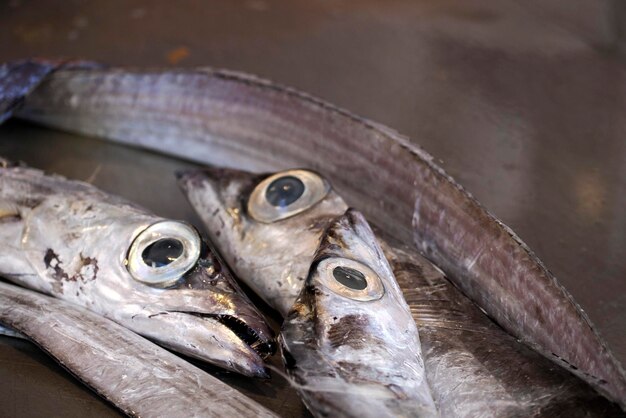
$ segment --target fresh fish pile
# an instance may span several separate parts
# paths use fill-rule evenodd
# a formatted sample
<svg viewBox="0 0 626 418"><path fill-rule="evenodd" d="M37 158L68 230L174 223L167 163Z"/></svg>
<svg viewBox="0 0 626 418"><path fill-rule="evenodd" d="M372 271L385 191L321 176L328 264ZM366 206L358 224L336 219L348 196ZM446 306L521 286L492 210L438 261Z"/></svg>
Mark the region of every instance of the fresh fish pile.
<svg viewBox="0 0 626 418"><path fill-rule="evenodd" d="M161 218L121 199L107 194L88 184L42 173L35 169L11 165L5 161L0 168L0 275L15 283L85 307L117 322L138 333L176 351L249 376L267 376L262 358L274 352L272 333L262 317L232 279L229 272L194 228L185 223Z"/></svg>
<svg viewBox="0 0 626 418"><path fill-rule="evenodd" d="M322 177L308 170L293 170L268 176L258 176L232 170L208 170L179 175L180 183L199 215L205 222L213 240L221 245L222 252L238 276L272 306L287 316L281 335L283 357L309 409L317 416L436 416L436 411L425 377L417 329L389 266L364 218L356 212L346 211L347 206Z"/></svg>
<svg viewBox="0 0 626 418"><path fill-rule="evenodd" d="M413 252L392 247L385 243L383 247L419 330L428 381L441 417L557 416L570 417L582 416L591 417L621 416L619 409L604 399L586 384L521 344L486 317L484 313L447 281L443 274L424 259ZM233 170L204 169L179 174L179 182L224 257L230 261L246 260L245 268L238 272L240 278L264 296L273 295L267 301L280 311L295 303L298 285L301 290L305 282L296 279L302 274L307 274L317 248L325 235L332 234L334 219L346 208L346 204L325 179L316 180L327 185L328 192L317 199L311 199L303 192L300 198L309 203L304 210L292 211L290 204L274 210L290 217L271 223L264 223L255 219L258 190L268 190L268 179L274 182L282 178L299 178L306 189L315 173L294 170L268 175L260 175ZM295 242L290 248L286 243L282 248L281 269L263 269L276 250L275 243L289 242L293 236ZM282 341L300 341L304 339L293 331L282 336ZM308 361L318 360L311 352ZM366 242L376 242L373 234ZM249 245L253 242L266 245ZM285 281L293 285L284 286Z"/></svg>
<svg viewBox="0 0 626 418"><path fill-rule="evenodd" d="M269 185L276 179L243 177L214 187L225 199L219 202L226 212L208 212L202 217L234 268L264 299L282 313L288 312L304 283L315 285L317 278L315 255L324 233L347 208L339 196L363 212L385 235L405 245L414 245L443 271L453 283L495 321L516 338L589 383L602 394L626 407L626 380L625 373L578 306L522 241L490 214L436 165L430 156L391 129L363 119L304 94L249 76L226 71L200 70L135 71L29 62L0 66L0 120L13 115L47 125L143 147L205 163L257 171L272 171L304 166L321 173L312 185L300 179L309 198L280 205L294 210L293 214L275 213L255 195L270 201ZM432 367L426 369L441 412L447 416L461 416L469 410L491 415L552 416L565 411L565 416L610 415L616 411L563 370L554 369L486 319L481 312L442 277L418 274L424 261L410 251L388 249L388 255L413 310L413 316L425 333L426 363L451 365L442 372ZM448 390L462 366L488 389L484 400L469 408L481 389L462 379L456 392ZM438 300L416 294L423 292L440 297L455 313L437 307ZM231 223L215 227L208 218L218 214ZM315 320L315 313L299 316L297 310L291 313L305 323ZM305 286L298 307L312 303ZM13 203L6 208L5 220L14 218ZM60 260L50 256L49 263L55 273ZM247 201L231 203L231 196L246 196ZM272 260L267 251L282 251L280 258ZM264 196L253 192L265 180ZM286 178L288 186L300 191L298 183ZM195 206L209 205L210 198L194 202ZM331 180L338 193L334 194L325 178ZM301 346L303 359L311 355ZM336 200L325 206L326 197Z"/></svg>
<svg viewBox="0 0 626 418"><path fill-rule="evenodd" d="M0 322L20 331L54 358L80 380L129 416L138 417L269 417L277 416L232 388L180 358L119 325L79 306L15 286L0 282Z"/></svg>

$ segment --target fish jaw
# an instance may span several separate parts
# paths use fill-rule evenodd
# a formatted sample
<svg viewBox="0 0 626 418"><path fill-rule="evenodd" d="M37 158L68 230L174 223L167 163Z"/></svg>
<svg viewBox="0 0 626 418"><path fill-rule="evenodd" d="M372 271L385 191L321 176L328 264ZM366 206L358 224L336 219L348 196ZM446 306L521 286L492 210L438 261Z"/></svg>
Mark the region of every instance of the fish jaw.
<svg viewBox="0 0 626 418"><path fill-rule="evenodd" d="M265 223L255 220L248 212L247 202L255 186L269 176L236 170L208 168L178 173L179 184L206 227L207 232L237 276L272 307L285 316L300 292L322 234L330 221L345 212L347 205L332 189L322 200L307 210L294 216L271 223Z"/></svg>
<svg viewBox="0 0 626 418"><path fill-rule="evenodd" d="M211 248L207 244L194 268L168 288L156 288L130 280L123 298L125 307L120 310L117 300L120 294L104 283L94 291L100 304L100 311L136 332L180 353L247 376L267 378L269 375L263 361L275 352L274 334L258 311L232 278L229 271L224 267ZM125 274L123 266L118 274Z"/></svg>
<svg viewBox="0 0 626 418"><path fill-rule="evenodd" d="M246 376L260 378L268 378L269 374L261 355L248 344L244 340L238 332L223 324L223 317L205 313L191 312L165 311L145 316L136 316L133 320L133 327L141 330L141 334L163 346L185 355ZM170 334L166 339L162 336L166 333Z"/></svg>
<svg viewBox="0 0 626 418"><path fill-rule="evenodd" d="M283 359L289 373L301 387L302 396L315 414L322 416L326 414L342 416L436 416L437 412L426 381L417 328L391 270L364 218L357 212L351 210L331 224L322 240L303 290L285 320L279 338ZM368 286L361 294L343 293L331 282L333 273L329 276L328 265L351 266L367 273ZM376 277L380 280L381 288L370 290Z"/></svg>
<svg viewBox="0 0 626 418"><path fill-rule="evenodd" d="M270 377L262 361L274 353L276 349L273 333L259 312L239 287L211 249L208 246L195 267L172 287L162 290L163 294L168 293L167 304L161 302L145 307L141 314L132 316L131 321L135 327L141 328L141 333L152 338L173 349L187 355L245 375L257 377Z"/></svg>

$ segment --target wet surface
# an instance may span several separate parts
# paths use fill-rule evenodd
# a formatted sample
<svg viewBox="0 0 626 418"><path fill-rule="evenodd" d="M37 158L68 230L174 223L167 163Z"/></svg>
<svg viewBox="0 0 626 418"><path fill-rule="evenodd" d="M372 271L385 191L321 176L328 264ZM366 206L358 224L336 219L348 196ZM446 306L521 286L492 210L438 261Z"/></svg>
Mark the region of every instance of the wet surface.
<svg viewBox="0 0 626 418"><path fill-rule="evenodd" d="M579 302L622 362L626 363L626 135L626 65L616 51L620 41L620 26L607 17L613 2L576 0L576 7L567 8L564 1L399 1L306 1L280 2L257 0L206 3L192 0L179 5L164 1L129 4L87 1L35 8L28 1L11 1L0 4L0 61L29 56L64 56L99 60L112 64L142 66L206 66L223 67L252 73L301 89L401 131L443 162L444 168L525 240ZM23 160L36 167L92 182L101 188L126 196L165 216L199 222L176 187L172 172L186 163L93 140L13 122L0 129L0 155ZM49 416L51 410L63 416L115 416L116 412L85 389L30 344L0 337L0 416ZM303 410L293 391L243 381L236 383L254 397L287 416L299 416Z"/></svg>

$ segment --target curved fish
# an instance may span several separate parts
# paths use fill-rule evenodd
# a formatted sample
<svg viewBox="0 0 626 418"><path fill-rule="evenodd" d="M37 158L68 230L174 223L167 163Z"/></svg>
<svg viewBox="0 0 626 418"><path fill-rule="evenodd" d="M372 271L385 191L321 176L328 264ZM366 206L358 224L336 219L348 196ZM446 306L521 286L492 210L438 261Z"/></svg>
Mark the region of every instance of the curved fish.
<svg viewBox="0 0 626 418"><path fill-rule="evenodd" d="M256 171L272 171L294 167L310 167L326 176L353 207L357 207L378 227L406 244L412 242L465 293L511 334L557 363L571 370L607 396L626 407L626 379L624 371L578 305L525 244L509 229L488 212L434 162L431 156L392 129L364 119L305 94L250 76L232 72L207 69L187 70L63 69L46 76L26 99L18 114L21 118L68 130L115 140L206 163Z"/></svg>
<svg viewBox="0 0 626 418"><path fill-rule="evenodd" d="M119 198L105 193L88 184L42 173L32 168L10 165L6 161L0 167L0 275L15 283L83 306L117 322L138 333L176 351L246 375L267 376L262 358L274 352L272 333L262 317L232 279L229 272L194 228L186 223L164 219Z"/></svg>
<svg viewBox="0 0 626 418"><path fill-rule="evenodd" d="M317 417L434 417L438 415L426 381L417 328L387 261L364 217L351 209L346 214L333 221L324 234L303 289L283 323L280 339L283 356L289 374L294 377L304 402Z"/></svg>
<svg viewBox="0 0 626 418"><path fill-rule="evenodd" d="M175 355L106 318L73 304L5 283L0 282L0 322L24 334L89 387L129 416L138 417L265 417L277 417L273 413L234 389Z"/></svg>
<svg viewBox="0 0 626 418"><path fill-rule="evenodd" d="M438 269L413 251L396 248L382 241L382 246L418 327L428 383L441 417L500 417L504 416L565 417L598 417L623 416L619 408L606 400L584 382L523 345L495 324L475 305L448 281ZM310 200L308 209L272 223L262 223L253 218L258 203L252 196L254 190L269 190L263 185L266 180L298 176L303 170L291 170L271 175L262 175L222 169L191 170L179 175L179 183L225 258L235 263L245 260L246 267L238 276L256 290L273 296L268 301L280 311L295 303L296 284L303 285L303 281L295 281L291 287L282 285L293 273L306 274L325 230L346 205L338 194L331 190L319 201ZM282 245L280 269L261 268L276 250L275 245ZM302 339L293 331L282 340ZM288 206L276 212L284 216L292 212ZM293 251L281 242L291 242Z"/></svg>

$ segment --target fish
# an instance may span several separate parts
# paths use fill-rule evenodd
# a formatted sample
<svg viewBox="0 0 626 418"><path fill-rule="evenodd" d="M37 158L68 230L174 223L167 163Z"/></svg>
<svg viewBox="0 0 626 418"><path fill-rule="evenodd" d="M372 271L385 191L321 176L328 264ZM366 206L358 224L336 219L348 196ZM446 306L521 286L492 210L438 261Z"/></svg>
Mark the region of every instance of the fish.
<svg viewBox="0 0 626 418"><path fill-rule="evenodd" d="M427 380L438 411L444 417L559 416L623 416L619 408L605 399L580 379L521 344L492 321L475 305L449 282L441 271L412 250L392 241L390 237L381 238L380 231L377 237L369 236L370 241L378 241L382 247L418 327ZM179 172L179 184L225 258L231 260L240 258L262 262L275 250L271 242L264 244L263 237L271 237L271 241L299 242L297 251L289 252L286 246L281 258L282 272L307 272L326 229L337 220L335 213L344 210L346 204L325 179L329 191L318 201L308 198L303 192L300 198L312 205L302 211L292 211L289 205L275 211L283 216L292 215L259 228L254 225L259 222L253 217L259 204L254 191L267 191L271 183L282 178L299 177L305 187L311 184L310 176L300 177L303 170L291 170L263 175L215 168ZM294 305L294 287L283 287L281 271L267 272L248 264L246 271L237 276L248 284L263 282L258 288L274 296L272 300L279 311L281 306ZM237 213L237 228L232 223L232 213ZM300 247L308 242L308 252ZM324 229L310 227L322 224ZM336 205L336 212L329 209ZM275 231L267 232L271 226ZM259 243L253 247L250 242Z"/></svg>
<svg viewBox="0 0 626 418"><path fill-rule="evenodd" d="M11 111L12 116L47 126L124 143L203 163L258 172L272 172L297 167L307 167L327 177L351 206L356 207L376 226L402 243L416 248L443 271L449 279L508 332L530 347L588 382L603 394L626 408L626 374L587 316L547 268L515 233L490 213L439 166L431 156L413 142L390 128L363 118L299 91L242 73L207 68L183 69L60 68L44 77Z"/></svg>
<svg viewBox="0 0 626 418"><path fill-rule="evenodd" d="M438 411L443 418L530 416L597 417L624 416L619 407L605 399L586 383L519 342L491 320L473 303L448 281L443 273L412 249L379 234L366 236L368 242L379 242L408 304L418 329L427 380ZM178 173L179 183L222 255L233 264L245 259L246 267L237 276L251 287L272 296L266 300L281 313L285 307L299 304L294 286L285 287L282 283L295 272L306 275L324 236L347 205L326 179L317 179L326 185L324 196L301 194L301 204L295 209L290 205L275 208L273 218L256 219L260 204L258 196L266 196L271 184L282 178L299 178L305 188L315 189L311 177L319 174L299 169L262 175L236 170L205 168ZM281 269L262 268L277 250L276 245L281 245ZM284 331L280 342L303 340L293 324L287 335ZM282 184L291 186L284 194L291 197L281 203L293 202L294 179ZM302 281L296 281L301 290L306 284ZM300 298L309 301L316 293ZM297 351L299 346L291 344L292 349ZM291 247L280 243L291 242Z"/></svg>
<svg viewBox="0 0 626 418"><path fill-rule="evenodd" d="M492 321L473 303L448 281L442 272L410 248L394 247L383 241L383 248L418 326L428 381L442 417L480 418L510 416L557 417L622 417L626 415L617 404L610 402L582 380L519 342Z"/></svg>
<svg viewBox="0 0 626 418"><path fill-rule="evenodd" d="M331 222L324 233L303 288L283 323L280 336L281 352L288 372L295 381L304 402L316 417L439 417L426 380L417 328L388 263L369 226L361 214L351 209Z"/></svg>
<svg viewBox="0 0 626 418"><path fill-rule="evenodd" d="M178 173L180 183L193 206L206 225L212 240L221 244L222 253L233 270L248 286L285 317L280 338L284 362L309 410L316 416L438 416L425 377L417 329L388 264L364 218L357 212L350 210L322 177L308 170L294 170L261 177L233 170L207 169L198 172ZM346 275L366 273L356 291L336 280L333 275L343 269ZM210 175L221 188L204 181Z"/></svg>
<svg viewBox="0 0 626 418"><path fill-rule="evenodd" d="M45 351L81 381L128 416L135 417L262 417L269 418L278 416L219 380L184 360L118 324L78 305L0 281L0 323L17 330Z"/></svg>
<svg viewBox="0 0 626 418"><path fill-rule="evenodd" d="M239 287L210 244L203 239L195 228L185 222L163 218L118 197L106 193L87 183L75 181L3 160L0 166L0 275L14 283L83 306L175 351L248 376L269 377L263 360L277 349L272 332L262 316Z"/></svg>
<svg viewBox="0 0 626 418"><path fill-rule="evenodd" d="M239 278L271 307L277 310L283 317L287 315L301 291L323 233L335 218L344 214L348 208L345 202L322 177L309 170L292 170L271 175L254 175L250 173L217 168L207 168L202 170L177 173L179 185L203 222L211 241L219 245L221 254L235 274ZM287 188L290 177L292 184L303 188L298 207L285 210L268 204L265 198L266 191L271 187Z"/></svg>

